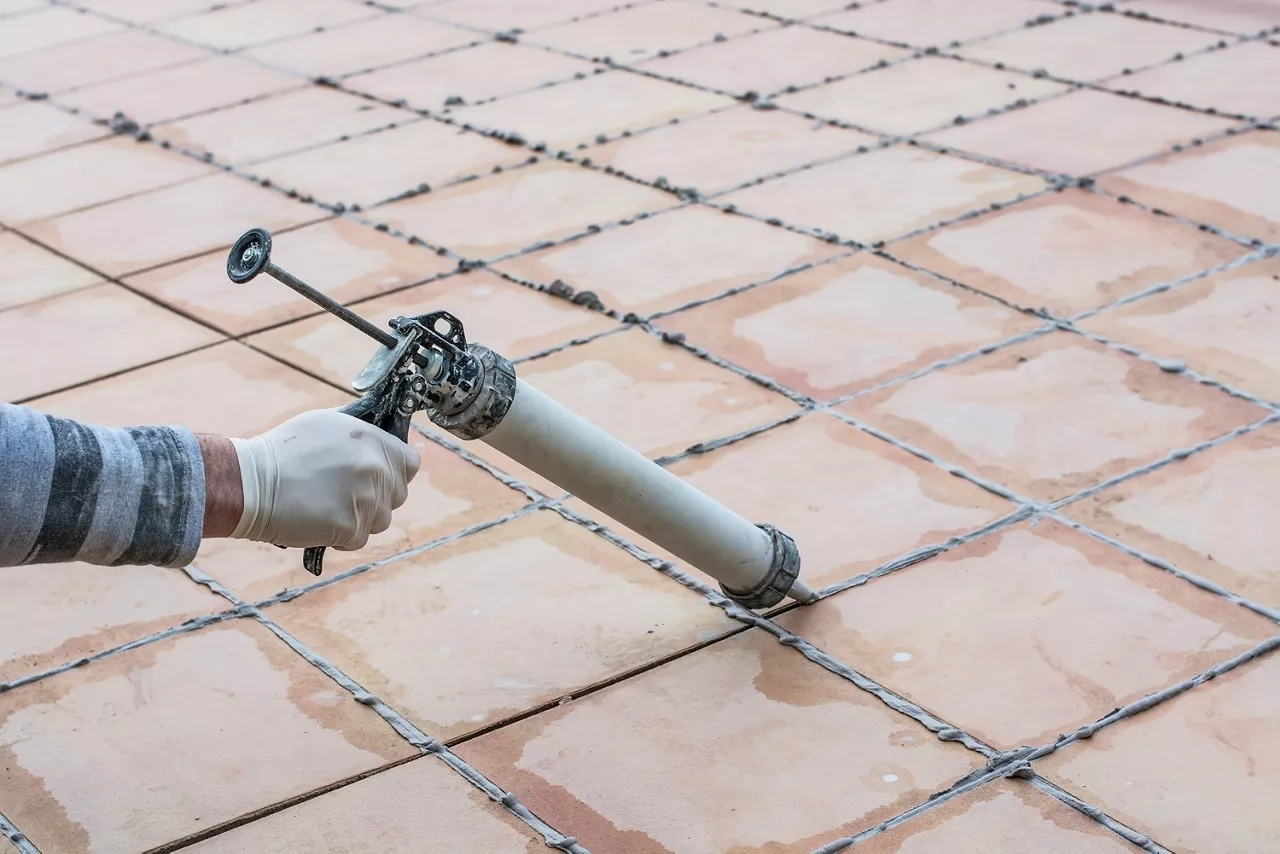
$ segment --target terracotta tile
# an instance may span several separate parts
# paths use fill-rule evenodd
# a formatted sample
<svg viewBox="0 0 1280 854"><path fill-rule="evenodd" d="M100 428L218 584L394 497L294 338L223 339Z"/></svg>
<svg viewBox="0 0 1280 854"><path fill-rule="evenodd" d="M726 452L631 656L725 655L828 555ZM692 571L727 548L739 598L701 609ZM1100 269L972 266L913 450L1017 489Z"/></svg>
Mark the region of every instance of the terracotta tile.
<svg viewBox="0 0 1280 854"><path fill-rule="evenodd" d="M246 52L248 56L311 76L335 77L390 64L416 57L481 41L483 37L475 33L403 14L390 14L269 44Z"/></svg>
<svg viewBox="0 0 1280 854"><path fill-rule="evenodd" d="M1077 15L1044 25L1021 29L964 47L959 52L962 56L987 62L1002 62L1009 66L1028 71L1042 69L1055 76L1084 82L1093 81L1121 74L1127 68L1138 68L1172 59L1175 54L1193 52L1217 43L1218 37L1210 33L1135 19L1116 14L1095 13Z"/></svg>
<svg viewBox="0 0 1280 854"><path fill-rule="evenodd" d="M851 157L722 196L718 199L760 216L776 217L799 227L815 227L838 233L842 238L868 242L891 239L980 208L1044 188L1041 179L905 146L900 146Z"/></svg>
<svg viewBox="0 0 1280 854"><path fill-rule="evenodd" d="M778 99L780 106L825 118L836 119L873 130L894 134L909 135L948 125L959 117L974 118L1024 99L1030 100L1066 91L1064 85L949 59L926 57L866 73Z"/></svg>
<svg viewBox="0 0 1280 854"><path fill-rule="evenodd" d="M802 577L812 586L825 586L865 573L902 554L981 527L1014 510L1013 505L853 427L826 415L811 415L731 445L671 464L670 471L751 521L773 523L795 539L802 555ZM579 502L576 507L647 550L654 544ZM717 583L691 566L697 576L714 587Z"/></svg>
<svg viewBox="0 0 1280 854"><path fill-rule="evenodd" d="M272 236L272 255L280 265L309 284L344 304L435 277L454 269L455 264L427 250L350 220L332 219ZM225 252L216 252L129 278L126 283L187 314L193 315L235 336L319 312L318 307L268 278L240 286L227 279Z"/></svg>
<svg viewBox="0 0 1280 854"><path fill-rule="evenodd" d="M103 281L99 276L49 252L12 232L0 232L0 310L82 289Z"/></svg>
<svg viewBox="0 0 1280 854"><path fill-rule="evenodd" d="M385 106L326 87L315 87L291 91L215 112L153 127L152 136L198 154L211 153L221 162L240 165L348 137L400 122L419 120L415 114ZM253 128L253 133L245 133L245 127Z"/></svg>
<svg viewBox="0 0 1280 854"><path fill-rule="evenodd" d="M535 88L542 83L571 79L578 73L589 74L596 69L591 63L531 47L494 41L481 45L353 76L343 81L344 86L355 91L368 93L391 101L403 99L413 108L440 110L451 99L458 98L469 104Z"/></svg>
<svg viewBox="0 0 1280 854"><path fill-rule="evenodd" d="M510 359L517 359L616 327L617 323L603 315L513 283L482 270L440 280L358 304L352 308L379 327L395 316L412 316L440 310L449 311L463 322L468 340L483 344ZM255 345L345 388L370 359L378 345L337 318L321 315L257 335L252 340Z"/></svg>
<svg viewBox="0 0 1280 854"><path fill-rule="evenodd" d="M857 147L875 145L877 138L858 132L814 123L780 111L763 111L744 106L691 118L679 124L608 143L591 151L592 162L612 167L642 180L655 181L660 176L676 186L695 188L706 195L721 192L754 179L854 151Z"/></svg>
<svg viewBox="0 0 1280 854"><path fill-rule="evenodd" d="M1014 779L1000 779L961 795L859 844L865 854L926 854L938 851L1034 851L1043 854L1128 854L1132 847L1094 821L1028 783Z"/></svg>
<svg viewBox="0 0 1280 854"><path fill-rule="evenodd" d="M529 30L581 17L609 11L620 5L619 0L559 0L553 5L540 0L446 0L421 7L420 11L423 15L477 28L498 32L514 29Z"/></svg>
<svg viewBox="0 0 1280 854"><path fill-rule="evenodd" d="M107 274L116 277L228 246L247 228L257 226L271 231L327 217L328 213L226 174L215 175L31 224L27 230L32 237Z"/></svg>
<svg viewBox="0 0 1280 854"><path fill-rule="evenodd" d="M478 181L463 184L378 208L377 215L394 226L438 246L445 246L464 256L491 259L517 252L542 242L559 240L584 231L590 225L601 225L646 212L653 212L677 205L675 196L570 164L544 162Z"/></svg>
<svg viewBox="0 0 1280 854"><path fill-rule="evenodd" d="M422 458L422 469L411 485L407 502L395 511L390 529L372 537L365 547L357 551L328 550L324 563L325 577L388 557L515 511L528 500L453 452L415 433L409 438ZM316 580L302 568L302 550L280 550L268 545L228 539L205 541L194 563L242 596L255 601L272 595L286 588L303 586ZM375 630L385 632L385 624Z"/></svg>
<svg viewBox="0 0 1280 854"><path fill-rule="evenodd" d="M1280 783L1280 720L1280 658L1273 654L1257 663L1247 665L1050 757L1039 764L1067 789L1080 794L1120 821L1139 826L1173 850L1235 854L1265 850L1280 834L1280 820L1267 793Z"/></svg>
<svg viewBox="0 0 1280 854"><path fill-rule="evenodd" d="M723 633L738 625L718 609L591 532L546 510L302 596L269 610L270 617L434 736L453 739ZM550 608L559 615L554 621L545 619Z"/></svg>
<svg viewBox="0 0 1280 854"><path fill-rule="evenodd" d="M181 624L190 618L228 609L228 601L191 581L182 571L157 567L126 566L106 568L79 563L0 568L0 682L35 674ZM32 621L33 612L41 616Z"/></svg>
<svg viewBox="0 0 1280 854"><path fill-rule="evenodd" d="M1078 336L1059 331L852 401L841 409L920 449L1035 499L1056 500L1157 459L1172 451L1213 438L1264 416L1265 410Z"/></svg>
<svg viewBox="0 0 1280 854"><path fill-rule="evenodd" d="M22 102L0 108L0 163L34 155L106 136L110 132L81 118L41 102Z"/></svg>
<svg viewBox="0 0 1280 854"><path fill-rule="evenodd" d="M1274 559L1275 535L1267 514L1274 501L1280 474L1280 427L1268 426L1170 466L1129 481L1065 508L1065 514L1136 549L1159 556L1186 571L1214 581L1240 596L1274 607L1280 607L1280 573Z"/></svg>
<svg viewBox="0 0 1280 854"><path fill-rule="evenodd" d="M754 12L761 12L783 18L796 19L808 18L823 13L828 13L836 9L840 9L848 5L847 0L733 0L733 2L724 2L719 5L739 8Z"/></svg>
<svg viewBox="0 0 1280 854"><path fill-rule="evenodd" d="M212 167L127 137L113 137L28 159L0 168L0 218L14 225L55 216L212 174Z"/></svg>
<svg viewBox="0 0 1280 854"><path fill-rule="evenodd" d="M594 236L512 259L495 266L501 271L548 286L558 279L578 291L593 291L608 309L644 315L720 294L731 288L768 279L786 271L836 254L841 248L805 236L702 206L690 206L665 213Z"/></svg>
<svg viewBox="0 0 1280 854"><path fill-rule="evenodd" d="M1021 306L1046 310L1063 318L1237 258L1244 252L1240 245L1084 190L1071 189L1048 195L894 245L895 256Z"/></svg>
<svg viewBox="0 0 1280 854"><path fill-rule="evenodd" d="M617 63L626 64L655 56L662 50L676 50L711 41L718 35L729 37L775 25L767 21L731 10L691 2L667 2L663 0L577 21L539 29L521 37L528 42L591 58L609 57Z"/></svg>
<svg viewBox="0 0 1280 854"><path fill-rule="evenodd" d="M1280 7L1272 0L1235 0L1231 2L1204 2L1200 0L1135 0L1128 8L1172 21L1182 22L1236 33L1253 34L1265 29L1280 26Z"/></svg>
<svg viewBox="0 0 1280 854"><path fill-rule="evenodd" d="M367 207L425 184L434 188L465 177L488 173L495 166L509 167L524 162L530 155L526 149L507 145L479 134L466 132L436 121L418 120L394 128L256 163L251 172L268 178L275 184L332 203L358 204ZM431 151L430 158L420 157L421 151Z"/></svg>
<svg viewBox="0 0 1280 854"><path fill-rule="evenodd" d="M59 100L69 106L79 108L99 117L110 118L119 111L142 125L177 119L305 85L305 80L230 56L219 56L207 60L189 63L75 90L60 96Z"/></svg>
<svg viewBox="0 0 1280 854"><path fill-rule="evenodd" d="M1039 0L986 0L978 4L959 4L946 0L893 0L885 3L866 3L857 8L811 19L812 24L871 37L922 46L951 44L956 41L967 41L1020 27L1027 21L1046 14L1059 14L1064 10L1048 6Z"/></svg>
<svg viewBox="0 0 1280 854"><path fill-rule="evenodd" d="M76 852L149 848L344 777L367 771L416 752L387 725L257 623L243 620L158 642L0 696L1 811L45 851ZM110 798L84 797L87 791L110 789L128 795Z"/></svg>
<svg viewBox="0 0 1280 854"><path fill-rule="evenodd" d="M1116 708L1238 655L1273 633L1274 623L1058 523L1043 520L1037 524L1022 523L818 604L777 618L779 623L865 675L939 714L951 724L1000 749L1043 744Z"/></svg>
<svg viewBox="0 0 1280 854"><path fill-rule="evenodd" d="M0 342L4 358L0 360L0 397L13 402L179 353L218 340L218 335L163 309L115 285L103 284L0 312Z"/></svg>
<svg viewBox="0 0 1280 854"><path fill-rule="evenodd" d="M1145 204L1185 216L1196 221L1207 222L1235 233L1272 242L1280 241L1280 196L1270 191L1280 173L1280 132L1257 131L1213 142L1201 147L1170 155L1102 178L1099 185L1112 193L1125 194Z"/></svg>
<svg viewBox="0 0 1280 854"><path fill-rule="evenodd" d="M206 51L140 30L120 30L40 51L23 53L0 61L0 80L25 90L52 94L76 87L93 84L209 57Z"/></svg>
<svg viewBox="0 0 1280 854"><path fill-rule="evenodd" d="M479 127L519 132L531 141L541 141L554 148L567 148L579 143L589 143L603 135L613 137L625 131L636 131L733 105L733 101L725 97L623 71L615 71L536 90L456 111L457 120Z"/></svg>
<svg viewBox="0 0 1280 854"><path fill-rule="evenodd" d="M6 18L0 34L0 58L35 51L86 38L120 30L119 26L99 17L61 6L51 6Z"/></svg>
<svg viewBox="0 0 1280 854"><path fill-rule="evenodd" d="M1081 325L1086 329L1137 347L1145 353L1167 359L1186 360L1192 368L1268 400L1280 401L1280 358L1272 319L1280 307L1280 261L1273 259L1215 275L1090 318Z"/></svg>
<svg viewBox="0 0 1280 854"><path fill-rule="evenodd" d="M186 40L226 50L239 49L324 28L339 27L344 24L374 16L377 12L375 8L345 0L256 0L174 20L157 26L158 31Z"/></svg>
<svg viewBox="0 0 1280 854"><path fill-rule="evenodd" d="M1232 125L1233 121L1091 90L1082 90L991 118L929 134L926 138L933 143L1051 172L1082 175L1115 168L1143 157L1151 156L1198 137L1219 133Z"/></svg>
<svg viewBox="0 0 1280 854"><path fill-rule="evenodd" d="M270 850L279 854L316 854L357 849L376 850L385 854L415 854L425 847L436 854L469 854L478 850L495 854L532 854L546 847L540 837L443 763L427 757L394 768L191 846L191 854L237 854L241 852Z"/></svg>
<svg viewBox="0 0 1280 854"><path fill-rule="evenodd" d="M1211 108L1224 112L1263 117L1280 115L1280 94L1265 82L1280 77L1280 48L1264 41L1256 41L1192 57L1184 61L1161 66L1110 82L1109 88L1121 91L1135 91L1151 97L1157 97L1206 109Z"/></svg>
<svg viewBox="0 0 1280 854"><path fill-rule="evenodd" d="M178 424L196 432L238 437L254 436L299 413L316 408L335 408L350 401L352 396L306 376L237 342L227 342L72 390L38 399L30 405L39 411L107 427Z"/></svg>
<svg viewBox="0 0 1280 854"><path fill-rule="evenodd" d="M846 681L801 658L768 635L754 630L579 700L458 746L457 753L519 796L533 812L554 825L571 827L578 840L591 850L640 852L757 850L806 852L848 833L860 831L923 800L980 764L977 756L956 745L944 744ZM771 791L787 793L785 809L762 809Z"/></svg>
<svg viewBox="0 0 1280 854"><path fill-rule="evenodd" d="M209 11L220 5L216 0L79 0L79 6L111 16L139 23L146 23Z"/></svg>
<svg viewBox="0 0 1280 854"><path fill-rule="evenodd" d="M659 327L685 334L688 340L720 357L818 400L829 400L1036 328L1041 323L989 300L870 255L859 253L675 315L658 318Z"/></svg>
<svg viewBox="0 0 1280 854"><path fill-rule="evenodd" d="M738 95L751 91L766 95L794 86L817 83L829 77L847 74L872 66L881 61L898 59L910 55L907 51L872 42L798 26L777 27L724 42L708 45L644 63L640 67L647 71Z"/></svg>

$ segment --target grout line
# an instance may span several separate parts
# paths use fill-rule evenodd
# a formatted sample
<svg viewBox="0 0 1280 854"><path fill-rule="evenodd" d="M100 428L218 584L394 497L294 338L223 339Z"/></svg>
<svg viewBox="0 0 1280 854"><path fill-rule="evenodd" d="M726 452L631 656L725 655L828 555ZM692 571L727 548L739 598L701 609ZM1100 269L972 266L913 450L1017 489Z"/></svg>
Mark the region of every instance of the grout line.
<svg viewBox="0 0 1280 854"><path fill-rule="evenodd" d="M1041 792L1054 798L1098 823L1137 847L1152 854L1175 854L1149 837L1107 815L1099 808L1081 800L1035 772L1030 772L1025 777L1020 773L1016 775L1026 779Z"/></svg>
<svg viewBox="0 0 1280 854"><path fill-rule="evenodd" d="M41 854L38 848L14 825L0 812L0 833L13 847L19 854Z"/></svg>

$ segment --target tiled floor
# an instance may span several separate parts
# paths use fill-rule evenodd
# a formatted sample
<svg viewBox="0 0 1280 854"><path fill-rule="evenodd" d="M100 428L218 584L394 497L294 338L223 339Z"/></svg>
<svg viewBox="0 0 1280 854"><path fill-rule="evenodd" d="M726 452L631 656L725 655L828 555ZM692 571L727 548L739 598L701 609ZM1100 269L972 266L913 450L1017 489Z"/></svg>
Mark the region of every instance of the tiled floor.
<svg viewBox="0 0 1280 854"><path fill-rule="evenodd" d="M424 424L413 436L425 464L393 526L359 553L334 555L317 583L292 551L211 541L186 571L58 565L0 570L0 831L19 852L534 852L989 852L1262 854L1280 849L1280 563L1280 0L869 0L393 0L0 0L0 396L105 426L167 422L244 437L305 409L343 403L370 342L277 285L226 281L224 251L249 226L273 230L276 261L373 320L446 308L535 385L739 512L794 534L821 603L755 615L724 602L708 577L482 443L463 446Z"/></svg>

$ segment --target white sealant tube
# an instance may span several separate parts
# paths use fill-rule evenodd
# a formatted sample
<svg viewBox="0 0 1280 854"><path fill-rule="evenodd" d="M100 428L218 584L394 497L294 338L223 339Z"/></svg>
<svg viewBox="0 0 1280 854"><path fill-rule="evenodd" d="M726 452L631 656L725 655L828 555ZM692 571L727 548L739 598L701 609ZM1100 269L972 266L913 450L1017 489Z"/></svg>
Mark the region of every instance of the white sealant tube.
<svg viewBox="0 0 1280 854"><path fill-rule="evenodd" d="M775 547L769 534L524 382L518 379L516 393L508 412L483 441L733 589L753 590L771 573ZM813 591L797 579L788 596L802 602L814 601Z"/></svg>

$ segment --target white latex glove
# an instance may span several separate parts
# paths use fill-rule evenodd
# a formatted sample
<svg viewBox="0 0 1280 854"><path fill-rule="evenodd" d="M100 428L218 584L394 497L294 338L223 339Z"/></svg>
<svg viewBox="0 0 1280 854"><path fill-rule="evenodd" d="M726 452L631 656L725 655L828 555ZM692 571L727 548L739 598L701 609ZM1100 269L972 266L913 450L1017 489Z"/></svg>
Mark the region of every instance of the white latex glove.
<svg viewBox="0 0 1280 854"><path fill-rule="evenodd" d="M391 525L392 511L406 501L408 484L418 472L421 459L415 449L381 430L335 409L305 412L252 439L231 439L239 458L244 496L244 512L231 537L294 547L327 546L349 551L364 547L370 535L383 532Z"/></svg>

